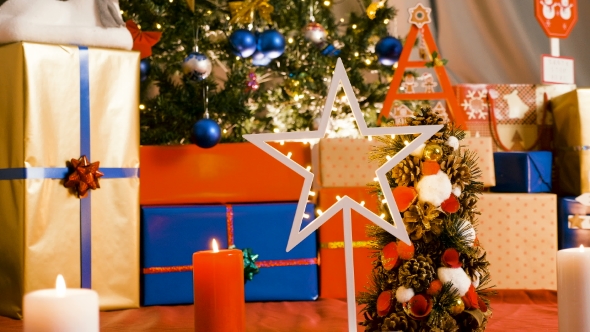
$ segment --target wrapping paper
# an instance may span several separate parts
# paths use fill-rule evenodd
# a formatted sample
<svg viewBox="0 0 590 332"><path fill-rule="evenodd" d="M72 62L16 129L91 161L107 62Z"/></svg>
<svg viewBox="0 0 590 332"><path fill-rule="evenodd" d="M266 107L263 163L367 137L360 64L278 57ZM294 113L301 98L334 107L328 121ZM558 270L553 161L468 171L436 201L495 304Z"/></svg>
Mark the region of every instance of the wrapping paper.
<svg viewBox="0 0 590 332"><path fill-rule="evenodd" d="M315 300L318 295L318 285L317 250L315 233L289 252L285 251L297 205L293 203L273 204L217 205L202 206L192 205L142 207L142 305L164 305L193 303L193 273L208 273L208 271L198 270L192 271L192 254L197 251L210 249L211 240L215 237L221 249L233 244L239 249L251 248L259 256L256 262L260 269L253 279L245 284L246 301ZM314 205L308 204L305 214L314 215Z"/></svg>
<svg viewBox="0 0 590 332"><path fill-rule="evenodd" d="M590 192L590 89L579 89L552 99L552 106L554 115L555 135L555 162L557 175L556 190L559 194L576 196L585 193Z"/></svg>
<svg viewBox="0 0 590 332"><path fill-rule="evenodd" d="M196 203L207 204L243 203L297 201L300 197L303 179L286 166L250 143L230 143L218 145L209 149L202 149L192 145L166 146L141 146L142 172L141 205L192 204ZM292 153L291 159L304 167L311 166L311 153L309 144L286 142L271 145L286 155Z"/></svg>
<svg viewBox="0 0 590 332"><path fill-rule="evenodd" d="M544 149L551 149L551 125L552 121L551 114L545 111L544 96L547 93L548 100L575 89L575 85L536 85L514 84L461 84L454 87L462 110L467 116L467 125L471 136L477 136L494 137L495 142L494 151L520 151ZM497 138L492 135L492 125L489 113L491 106L487 99L488 93L493 102L494 112L497 123L495 127ZM545 115L545 123L542 122ZM538 144L534 145L539 140Z"/></svg>
<svg viewBox="0 0 590 332"><path fill-rule="evenodd" d="M320 298L346 298L346 285L345 260L343 242L343 217L341 211L319 228L320 254ZM373 224L353 210L352 215L352 224L354 271L356 293L365 291L371 276L373 258L371 257L374 251L369 246L370 239L366 233L366 227ZM351 188L324 188L320 190L318 208L324 211L337 202L337 196L342 197L346 195L360 203L365 202L365 206L376 214L378 210L378 197L370 192L369 187L355 187Z"/></svg>
<svg viewBox="0 0 590 332"><path fill-rule="evenodd" d="M490 190L497 192L532 193L551 192L552 186L552 153L547 151L535 151L531 152L494 152L494 158L497 185Z"/></svg>
<svg viewBox="0 0 590 332"><path fill-rule="evenodd" d="M35 290L54 287L57 274L63 275L69 288L80 288L81 281L81 201L57 179L45 178L53 171L65 170L67 160L80 157L83 137L89 138L90 161L99 161L102 170L123 168L137 173L139 164L138 64L140 55L136 52L96 49L88 49L90 133L81 131L82 86L80 49L74 46L17 43L0 47L0 98L0 198L0 253L0 314L21 318L22 295ZM117 309L138 307L139 302L139 179L135 176L124 178L105 178L100 179L101 188L92 192L85 202L91 204L91 287L99 293L101 309ZM9 179L14 171L28 174L28 178Z"/></svg>
<svg viewBox="0 0 590 332"><path fill-rule="evenodd" d="M484 193L480 198L477 206L481 213L478 219L477 236L482 246L486 250L493 284L499 289L556 289L557 215L557 197L553 194L514 194Z"/></svg>
<svg viewBox="0 0 590 332"><path fill-rule="evenodd" d="M583 245L586 247L590 247L590 207L582 204L575 200L575 197L564 197L559 199L559 219L558 223L559 243L559 249L574 248Z"/></svg>
<svg viewBox="0 0 590 332"><path fill-rule="evenodd" d="M493 141L491 137L469 137L471 138L466 138L460 142L462 146L465 146L468 150L476 152L478 157L478 165L482 172L482 176L477 180L483 182L485 187L492 187L496 185L496 180L493 150Z"/></svg>
<svg viewBox="0 0 590 332"><path fill-rule="evenodd" d="M320 183L322 187L358 187L365 186L375 178L375 172L379 166L376 162L369 162L369 153L373 147L377 142L366 139L340 138L326 138L320 140L319 147L320 169Z"/></svg>

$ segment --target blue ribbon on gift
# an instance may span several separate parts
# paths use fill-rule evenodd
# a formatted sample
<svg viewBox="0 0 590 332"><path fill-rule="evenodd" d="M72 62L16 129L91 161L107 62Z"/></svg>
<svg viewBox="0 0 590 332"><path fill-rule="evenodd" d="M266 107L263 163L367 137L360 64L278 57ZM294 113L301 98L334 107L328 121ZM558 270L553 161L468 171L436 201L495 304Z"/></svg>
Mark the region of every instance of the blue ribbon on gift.
<svg viewBox="0 0 590 332"><path fill-rule="evenodd" d="M80 156L86 156L91 161L90 134L90 94L89 71L89 53L87 47L79 46L80 72L80 143L81 149ZM89 190L87 197L80 200L81 262L81 288L91 288L91 193ZM65 179L69 172L69 168L52 167L48 168L38 167L32 167L30 168L18 168L0 169L0 180L35 179ZM100 171L104 173L103 179L126 178L130 178L139 177L139 168L100 168Z"/></svg>

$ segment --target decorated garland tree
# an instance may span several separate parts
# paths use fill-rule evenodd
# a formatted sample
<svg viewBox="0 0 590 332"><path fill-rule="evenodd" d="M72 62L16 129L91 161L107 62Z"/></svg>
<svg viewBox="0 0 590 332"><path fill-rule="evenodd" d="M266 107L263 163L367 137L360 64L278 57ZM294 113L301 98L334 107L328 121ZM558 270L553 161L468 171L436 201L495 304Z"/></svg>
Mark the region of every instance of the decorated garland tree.
<svg viewBox="0 0 590 332"><path fill-rule="evenodd" d="M387 174L389 182L412 244L405 244L378 227L370 227L368 231L376 250L371 287L359 297L358 303L364 306L365 321L360 323L369 331L483 331L491 312L488 298L492 292L489 286L490 278L485 250L479 245L476 235L477 214L476 203L484 185L476 180L481 172L476 163L478 156L459 145L466 133L450 124L445 124L441 130ZM372 151L371 158L383 164L388 158L401 150L414 137L398 135L394 137L379 137L381 144ZM443 124L444 120L429 108L423 108L415 112L414 117L408 120L408 125L428 125Z"/></svg>
<svg viewBox="0 0 590 332"><path fill-rule="evenodd" d="M402 50L401 41L388 35L387 28L396 11L384 1L358 0L359 5L365 12L341 18L332 15L332 1L301 0L121 0L120 5L124 18L135 22L144 32L157 31L162 32L161 40L152 47L152 55L143 61L141 92L141 144L186 144L190 142L193 124L203 119L205 112L204 92L208 86L208 115L219 127L222 142L243 141L244 134L277 130L282 131L313 130L323 106L322 102L338 57L345 61L348 73L369 124L376 122L376 115L385 97L394 66ZM334 106L338 114L333 122L332 130L346 135L356 128L345 97L337 98Z"/></svg>

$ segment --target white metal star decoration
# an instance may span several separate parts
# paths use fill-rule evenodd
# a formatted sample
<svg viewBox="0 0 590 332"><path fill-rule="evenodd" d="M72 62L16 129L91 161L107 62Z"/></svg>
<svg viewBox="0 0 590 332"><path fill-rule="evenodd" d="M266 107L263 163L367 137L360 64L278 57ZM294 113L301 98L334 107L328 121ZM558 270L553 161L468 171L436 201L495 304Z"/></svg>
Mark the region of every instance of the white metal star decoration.
<svg viewBox="0 0 590 332"><path fill-rule="evenodd" d="M304 181L287 246L287 251L291 250L342 209L344 218L344 243L348 309L348 325L351 332L357 330L354 282L353 256L351 218L351 211L354 210L407 244L411 244L410 240L386 177L386 173L407 156L430 138L444 126L440 125L368 128L342 62L338 59L319 127L317 131L254 134L244 135L244 138L281 162L303 177ZM387 162L377 169L375 173L382 190L390 213L393 218L395 225L389 223L349 197L345 196L301 230L305 209L310 193L314 175L306 169L268 144L272 141L307 141L322 138L326 135L334 101L341 82L361 134L367 136L420 134Z"/></svg>

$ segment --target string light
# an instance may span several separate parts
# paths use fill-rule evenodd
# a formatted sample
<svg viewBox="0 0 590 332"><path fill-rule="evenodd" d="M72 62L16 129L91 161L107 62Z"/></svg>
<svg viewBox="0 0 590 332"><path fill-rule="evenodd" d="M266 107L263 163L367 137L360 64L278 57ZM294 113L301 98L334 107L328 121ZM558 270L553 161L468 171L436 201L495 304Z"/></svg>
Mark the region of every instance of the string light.
<svg viewBox="0 0 590 332"><path fill-rule="evenodd" d="M388 161L392 159L392 157L388 155L387 154L386 158Z"/></svg>
<svg viewBox="0 0 590 332"><path fill-rule="evenodd" d="M145 109L145 105L141 104L140 103L139 108L140 110L144 110Z"/></svg>
<svg viewBox="0 0 590 332"><path fill-rule="evenodd" d="M365 201L361 201L360 204L362 206L366 205L365 204Z"/></svg>
<svg viewBox="0 0 590 332"><path fill-rule="evenodd" d="M288 158L290 159L292 156L293 155L292 152L288 152L287 157Z"/></svg>
<svg viewBox="0 0 590 332"><path fill-rule="evenodd" d="M223 133L226 134L227 133L227 129L223 129Z"/></svg>
<svg viewBox="0 0 590 332"><path fill-rule="evenodd" d="M391 135L391 138L394 139L395 139L395 135Z"/></svg>
<svg viewBox="0 0 590 332"><path fill-rule="evenodd" d="M141 25L139 24L137 25L138 29L141 29Z"/></svg>
<svg viewBox="0 0 590 332"><path fill-rule="evenodd" d="M323 213L324 212L320 209L317 209L316 212L318 215L322 215Z"/></svg>
<svg viewBox="0 0 590 332"><path fill-rule="evenodd" d="M330 6L331 2L327 0L323 2L324 6Z"/></svg>
<svg viewBox="0 0 590 332"><path fill-rule="evenodd" d="M311 171L311 166L307 166L306 169L308 172Z"/></svg>
<svg viewBox="0 0 590 332"><path fill-rule="evenodd" d="M357 27L356 23L355 25L354 23L352 26L352 29L356 29Z"/></svg>
<svg viewBox="0 0 590 332"><path fill-rule="evenodd" d="M385 218L385 214L383 212L380 216L381 219L384 219Z"/></svg>
<svg viewBox="0 0 590 332"><path fill-rule="evenodd" d="M376 178L372 179L376 182L379 181L378 177L374 177Z"/></svg>
<svg viewBox="0 0 590 332"><path fill-rule="evenodd" d="M354 53L355 57L358 57L360 55L358 54L360 53L356 52Z"/></svg>
<svg viewBox="0 0 590 332"><path fill-rule="evenodd" d="M313 191L310 191L309 194L309 196L314 196L317 194Z"/></svg>
<svg viewBox="0 0 590 332"><path fill-rule="evenodd" d="M372 136L368 136L368 141L372 141Z"/></svg>
<svg viewBox="0 0 590 332"><path fill-rule="evenodd" d="M365 62L368 66L369 65L371 64L371 60L370 59L366 59Z"/></svg>
<svg viewBox="0 0 590 332"><path fill-rule="evenodd" d="M294 41L295 40L291 37L288 38L288 43L293 43Z"/></svg>
<svg viewBox="0 0 590 332"><path fill-rule="evenodd" d="M385 19L384 21L384 25L385 23L386 25L389 23L389 19Z"/></svg>
<svg viewBox="0 0 590 332"><path fill-rule="evenodd" d="M340 18L340 22L343 23L344 22L344 18Z"/></svg>
<svg viewBox="0 0 590 332"><path fill-rule="evenodd" d="M278 133L279 131L279 129L278 128L274 128L273 131L274 133Z"/></svg>
<svg viewBox="0 0 590 332"><path fill-rule="evenodd" d="M158 23L159 24L156 24L157 29L161 29L162 26Z"/></svg>
<svg viewBox="0 0 590 332"><path fill-rule="evenodd" d="M336 197L336 198L338 201L342 199L338 194Z"/></svg>
<svg viewBox="0 0 590 332"><path fill-rule="evenodd" d="M387 203L387 200L384 198L382 201L383 204Z"/></svg>
<svg viewBox="0 0 590 332"><path fill-rule="evenodd" d="M405 139L404 143L407 147L409 144L410 143L406 140Z"/></svg>
<svg viewBox="0 0 590 332"><path fill-rule="evenodd" d="M306 213L304 213L303 216L305 219L309 219L310 217L310 215Z"/></svg>

